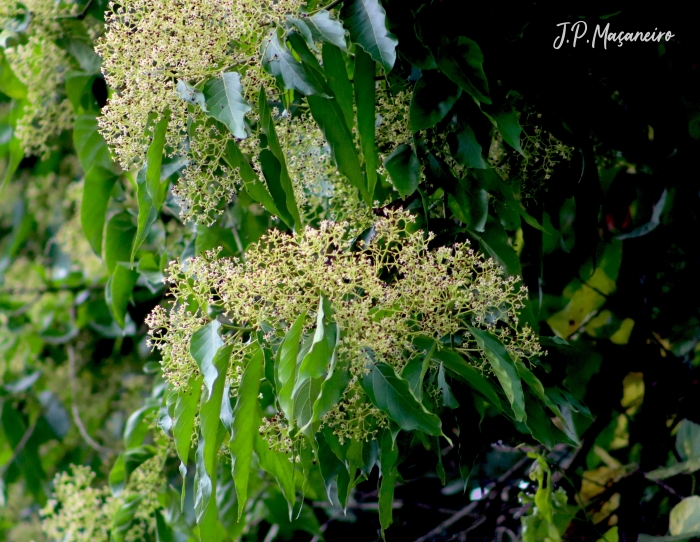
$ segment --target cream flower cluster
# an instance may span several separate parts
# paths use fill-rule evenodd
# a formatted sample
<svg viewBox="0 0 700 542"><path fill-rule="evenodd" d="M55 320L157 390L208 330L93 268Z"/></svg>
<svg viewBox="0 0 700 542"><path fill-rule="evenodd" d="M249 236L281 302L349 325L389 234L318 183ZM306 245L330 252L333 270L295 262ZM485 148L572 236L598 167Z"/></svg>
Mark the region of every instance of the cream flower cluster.
<svg viewBox="0 0 700 542"><path fill-rule="evenodd" d="M177 92L178 81L194 86L229 70L241 73L245 98L253 101L261 85L272 86L275 82L263 69L259 60L260 45L268 28L283 23L286 15L298 13L305 0L124 0L111 4L106 23L107 32L95 49L104 58L103 69L107 83L115 90L99 121L101 132L124 168L142 164L152 137L154 121L169 112L170 118L165 145L170 154L186 154L192 163L186 170L184 182L176 191L183 206L183 218L210 223L220 200L230 201L239 180L235 175L232 179L220 160L229 135L202 121L202 111L183 100Z"/></svg>
<svg viewBox="0 0 700 542"><path fill-rule="evenodd" d="M15 75L27 88L23 114L17 121L16 136L21 142L26 154L44 157L51 151L49 141L63 131L71 128L73 121L73 110L63 88L65 75L72 65L68 53L56 44L56 40L63 36L59 22L60 18L74 13L79 6L75 5L68 6L54 0L27 0L21 3L6 1L0 3L0 26L5 27L13 21L31 14L27 34L27 42L5 49L5 55Z"/></svg>
<svg viewBox="0 0 700 542"><path fill-rule="evenodd" d="M244 362L243 334L261 331L270 343L277 343L299 315L306 311L305 333L312 330L321 294L329 300L342 335L337 350L338 359L346 361L352 378L341 405L327 422L337 428L346 421L367 419L367 414L355 416L369 406L378 423L383 417L368 403L359 383L371 350L375 360L385 362L399 371L418 353L412 344L418 335L437 339L452 337L483 371L487 364L468 330L468 324L493 331L511 353L527 360L540 354L540 345L530 327L519 324L518 313L526 296L525 288L517 286L517 277L506 277L500 265L475 253L466 242L429 251L433 237L415 229L413 216L403 211L389 211L374 224L374 238L367 244L355 243L362 250L351 250L347 224L323 222L319 229L307 228L296 237L274 230L249 249L244 262L233 258L217 258L214 252L183 262L171 264L168 280L175 304L168 310L158 306L148 318L152 344L162 352L164 377L176 386L183 385L198 368L188 349L190 336L209 320L214 307L225 329L231 330L223 339L234 346L232 369L229 374L235 387L237 370ZM361 439L364 429L343 436Z"/></svg>

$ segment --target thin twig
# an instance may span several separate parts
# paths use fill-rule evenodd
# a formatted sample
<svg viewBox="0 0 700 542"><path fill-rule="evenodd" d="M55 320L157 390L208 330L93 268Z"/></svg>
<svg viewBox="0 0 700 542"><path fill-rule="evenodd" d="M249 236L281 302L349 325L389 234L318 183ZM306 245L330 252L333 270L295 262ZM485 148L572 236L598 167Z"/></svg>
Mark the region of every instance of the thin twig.
<svg viewBox="0 0 700 542"><path fill-rule="evenodd" d="M69 369L71 385L72 405L72 411L73 419L83 440L92 448L98 452L109 454L115 453L115 450L103 446L96 442L88 433L80 417L77 401L77 390L76 371L75 367L76 363L76 358L73 345L68 343L67 348L69 360Z"/></svg>

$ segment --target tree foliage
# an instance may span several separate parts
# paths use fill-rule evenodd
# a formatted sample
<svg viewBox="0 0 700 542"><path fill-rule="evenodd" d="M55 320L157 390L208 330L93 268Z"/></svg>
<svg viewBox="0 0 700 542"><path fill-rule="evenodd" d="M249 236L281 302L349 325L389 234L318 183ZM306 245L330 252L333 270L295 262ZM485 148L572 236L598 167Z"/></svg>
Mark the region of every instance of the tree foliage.
<svg viewBox="0 0 700 542"><path fill-rule="evenodd" d="M0 210L0 531L5 540L185 541L366 539L407 540L689 540L700 533L695 473L700 469L697 284L697 185L689 176L698 138L698 82L692 37L599 50L554 48L555 19L517 6L473 7L466 23L454 1L347 0L324 5L314 0L79 1L0 1ZM609 21L648 27L648 22L600 12L582 18L592 26Z"/></svg>

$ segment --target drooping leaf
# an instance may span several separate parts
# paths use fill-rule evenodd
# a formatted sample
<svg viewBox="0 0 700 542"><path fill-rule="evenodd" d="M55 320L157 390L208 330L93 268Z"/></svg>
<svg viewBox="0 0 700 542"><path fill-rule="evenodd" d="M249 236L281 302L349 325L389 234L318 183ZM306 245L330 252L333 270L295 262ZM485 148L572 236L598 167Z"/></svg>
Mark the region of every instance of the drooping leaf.
<svg viewBox="0 0 700 542"><path fill-rule="evenodd" d="M294 420L299 428L307 428L307 432L312 421L313 413L313 405L319 396L323 379L319 377L307 379L301 382L297 381L293 395L294 409Z"/></svg>
<svg viewBox="0 0 700 542"><path fill-rule="evenodd" d="M349 32L351 41L361 46L377 62L381 64L387 73L392 69L396 60L396 48L398 41L394 35L388 31L386 26L387 20L385 11L378 0L354 0L350 2L345 2L341 11L341 17L345 27Z"/></svg>
<svg viewBox="0 0 700 542"><path fill-rule="evenodd" d="M300 231L301 225L301 220L295 199L293 186L287 170L285 157L276 134L272 113L268 104L265 88L261 87L259 95L258 105L260 114L260 123L263 131L267 137L270 151L279 163L280 172L279 175L279 183L285 195L284 206L294 224L296 229ZM274 199L278 209L282 212L282 202L276 198L272 188L268 182L268 186Z"/></svg>
<svg viewBox="0 0 700 542"><path fill-rule="evenodd" d="M89 172L95 165L109 171L114 171L114 167L107 144L98 130L98 124L95 116L86 114L76 117L73 130L73 142L84 172Z"/></svg>
<svg viewBox="0 0 700 542"><path fill-rule="evenodd" d="M275 370L275 380L277 391L277 399L280 406L280 410L284 413L286 419L290 421L293 417L293 391L296 380L297 368L297 357L299 349L299 344L307 312L303 312L290 328L276 353Z"/></svg>
<svg viewBox="0 0 700 542"><path fill-rule="evenodd" d="M478 239L481 251L495 260L504 268L508 276L521 276L522 272L519 257L508 241L508 236L499 220L495 219L489 215L483 233L478 233L469 229L471 235Z"/></svg>
<svg viewBox="0 0 700 542"><path fill-rule="evenodd" d="M443 74L435 70L424 71L414 87L410 107L410 120L411 128L414 133L434 126L443 119L452 108L461 94L461 88Z"/></svg>
<svg viewBox="0 0 700 542"><path fill-rule="evenodd" d="M455 133L450 145L451 153L457 162L466 167L484 169L488 167L483 155L482 147L477 140L472 128L468 125L463 125L460 130Z"/></svg>
<svg viewBox="0 0 700 542"><path fill-rule="evenodd" d="M177 392L173 418L173 436L175 443L175 447L178 457L181 462L179 469L183 479L183 488L182 499L184 502L184 479L187 473L187 465L194 427L195 416L198 410L199 403L202 385L202 376L191 377L189 381Z"/></svg>
<svg viewBox="0 0 700 542"><path fill-rule="evenodd" d="M477 43L461 35L456 41L440 48L438 59L438 66L442 72L476 100L485 104L490 104L488 83L483 68L483 55Z"/></svg>
<svg viewBox="0 0 700 542"><path fill-rule="evenodd" d="M498 113L495 116L496 125L504 141L522 155L524 155L521 145L520 140L521 133L522 131L516 114L512 107L508 106L500 109Z"/></svg>
<svg viewBox="0 0 700 542"><path fill-rule="evenodd" d="M347 48L345 37L345 30L341 22L332 18L329 12L325 9L321 9L315 13L310 17L303 19L312 34L313 40L317 42L328 43L336 46L343 50Z"/></svg>
<svg viewBox="0 0 700 542"><path fill-rule="evenodd" d="M153 138L147 152L145 168L146 168L146 184L147 190L155 208L156 212L159 212L166 198L168 185L167 180L162 183L162 167L164 150L166 139L167 130L170 118L170 111L167 111L159 120L156 124L153 131Z"/></svg>
<svg viewBox="0 0 700 542"><path fill-rule="evenodd" d="M398 446L392 437L390 430L384 430L381 439L380 448L381 482L378 499L380 523L382 531L382 537L392 523L393 518L394 490L398 473L397 468L398 452L399 454Z"/></svg>
<svg viewBox="0 0 700 542"><path fill-rule="evenodd" d="M194 506L201 536L207 540L212 539L212 535L217 529L216 499L211 498L216 495L218 455L223 438L222 425L220 415L226 376L233 346L221 346L217 351L212 362L212 367L215 375L211 385L209 397L203 398L199 414L199 438L196 458L195 497Z"/></svg>
<svg viewBox="0 0 700 542"><path fill-rule="evenodd" d="M375 81L376 63L362 48L357 48L355 55L354 89L357 114L358 132L365 164L365 173L367 180L367 191L373 197L377 179L377 171L379 160L376 144L375 122L376 118L376 85Z"/></svg>
<svg viewBox="0 0 700 542"><path fill-rule="evenodd" d="M233 412L233 422L229 447L231 454L233 479L235 484L238 501L238 519L242 515L246 505L248 493L248 483L250 476L250 468L255 440L259 436L258 431L259 421L257 415L259 407L258 397L264 357L262 349L258 346L251 356L241 378L236 405Z"/></svg>
<svg viewBox="0 0 700 542"><path fill-rule="evenodd" d="M419 430L433 436L442 436L441 422L439 417L429 412L415 397L410 391L408 382L397 375L392 367L382 362L368 364L369 371L364 376L362 380L363 388L375 406L384 412L404 430Z"/></svg>
<svg viewBox="0 0 700 542"><path fill-rule="evenodd" d="M214 363L217 353L224 343L219 334L219 330L221 325L217 320L213 320L195 332L190 339L190 353L195 360L202 376L207 392L202 399L206 401L211 393L218 374L217 370Z"/></svg>
<svg viewBox="0 0 700 542"><path fill-rule="evenodd" d="M131 215L126 212L122 212L113 216L107 223L105 242L105 263L110 274L114 272L118 262L123 262L128 264L130 261L132 242L137 230L133 223Z"/></svg>
<svg viewBox="0 0 700 542"><path fill-rule="evenodd" d="M304 357L299 365L295 391L301 383L308 379L320 377L324 375L331 360L337 340L338 334L337 324L330 321L330 303L321 295L317 314L316 327L309 351Z"/></svg>
<svg viewBox="0 0 700 542"><path fill-rule="evenodd" d="M402 198L405 198L413 193L418 187L420 180L420 163L414 149L408 145L402 144L395 149L385 160L384 165L388 172L394 185Z"/></svg>
<svg viewBox="0 0 700 542"><path fill-rule="evenodd" d="M448 383L445 376L444 364L442 362L439 367L438 374L438 386L440 390L442 399L442 404L446 407L454 409L459 407L459 403L454 396Z"/></svg>
<svg viewBox="0 0 700 542"><path fill-rule="evenodd" d="M351 185L358 189L366 203L371 204L371 197L367 190L351 132L346 123L344 113L335 99L326 100L317 96L308 96L307 99L313 118L321 130L330 147L334 161L340 173L346 176ZM317 80L319 85L325 84L321 79L321 75L305 64L304 68L310 79Z"/></svg>
<svg viewBox="0 0 700 542"><path fill-rule="evenodd" d="M118 178L113 172L98 165L90 169L85 176L82 201L81 202L81 224L84 233L93 250L98 256L102 257L102 246L106 215L112 189Z"/></svg>
<svg viewBox="0 0 700 542"><path fill-rule="evenodd" d="M338 47L330 43L325 43L322 48L323 70L333 95L344 115L347 127L351 130L354 124L353 99L353 88L348 77L347 71L343 54ZM355 85L357 85L357 71L355 71Z"/></svg>
<svg viewBox="0 0 700 542"><path fill-rule="evenodd" d="M147 165L137 173L137 197L139 209L137 221L137 230L132 245L130 260L133 263L138 250L145 240L151 227L158 216L158 211L152 199L147 187Z"/></svg>
<svg viewBox="0 0 700 542"><path fill-rule="evenodd" d="M510 403L517 421L523 421L525 418L525 403L521 380L514 363L504 345L495 336L488 332L481 329L469 326L469 330L494 371Z"/></svg>
<svg viewBox="0 0 700 542"><path fill-rule="evenodd" d="M135 520L137 511L145 495L132 494L125 499L124 503L120 505L112 519L112 524L110 532L110 537L112 542L124 542L126 539L126 534L131 528Z"/></svg>
<svg viewBox="0 0 700 542"><path fill-rule="evenodd" d="M319 466L324 482L327 497L329 502L332 503L332 495L331 490L333 482L340 471L345 469L345 465L332 450L323 432L316 433L317 451L317 455Z"/></svg>
<svg viewBox="0 0 700 542"><path fill-rule="evenodd" d="M288 90L294 89L306 96L317 95L326 98L330 97L322 87L316 84L314 80L309 78L301 63L296 60L280 39L276 30L271 30L264 40L262 48L263 52L263 68L277 79L279 85Z"/></svg>
<svg viewBox="0 0 700 542"><path fill-rule="evenodd" d="M114 496L118 496L124 488L131 473L147 460L155 455L156 449L152 446L143 445L138 447L132 448L120 454L110 472L108 480L110 489Z"/></svg>
<svg viewBox="0 0 700 542"><path fill-rule="evenodd" d="M227 126L235 138L242 139L247 137L245 125L245 114L252 109L242 96L243 88L240 81L240 74L236 72L224 72L219 76L209 80L205 84L202 91L207 105L208 115L221 122Z"/></svg>
<svg viewBox="0 0 700 542"><path fill-rule="evenodd" d="M259 458L260 466L263 470L274 477L282 493L287 501L290 519L291 519L295 501L294 466L287 454L270 450L268 444L264 441L260 435L256 435L255 442L255 452Z"/></svg>

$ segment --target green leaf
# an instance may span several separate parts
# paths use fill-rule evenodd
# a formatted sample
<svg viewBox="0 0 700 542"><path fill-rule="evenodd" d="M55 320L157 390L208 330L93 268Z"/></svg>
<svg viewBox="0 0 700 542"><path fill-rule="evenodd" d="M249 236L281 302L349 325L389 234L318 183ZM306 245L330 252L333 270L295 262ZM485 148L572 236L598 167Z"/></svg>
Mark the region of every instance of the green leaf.
<svg viewBox="0 0 700 542"><path fill-rule="evenodd" d="M646 473L646 477L651 480L663 480L681 474L692 474L700 469L700 457L695 457L671 466L658 468Z"/></svg>
<svg viewBox="0 0 700 542"><path fill-rule="evenodd" d="M306 96L317 95L326 98L330 97L315 81L309 78L301 63L297 61L284 44L280 41L276 30L271 30L263 41L263 68L275 77L280 85L286 90L294 89Z"/></svg>
<svg viewBox="0 0 700 542"><path fill-rule="evenodd" d="M126 535L134 523L136 514L144 495L139 495L133 494L128 496L118 509L112 519L112 524L110 534L111 542L125 542Z"/></svg>
<svg viewBox="0 0 700 542"><path fill-rule="evenodd" d="M182 79L178 79L176 90L180 98L193 105L199 105L204 112L208 113L205 96L202 92L191 86L187 82Z"/></svg>
<svg viewBox="0 0 700 542"><path fill-rule="evenodd" d="M216 374L211 385L209 397L204 399L200 407L199 422L200 433L197 454L195 485L195 499L194 506L202 538L208 540L212 538L203 534L216 530L216 500L211 498L216 495L218 455L223 437L221 431L222 423L220 418L223 393L231 354L233 346L220 346L212 362L213 370Z"/></svg>
<svg viewBox="0 0 700 542"><path fill-rule="evenodd" d="M340 49L336 46L330 43L325 43L322 48L323 70L327 78L328 84L338 104L344 115L347 127L352 131L354 123L353 100L353 89L348 76L344 57ZM357 85L357 70L355 73L355 85Z"/></svg>
<svg viewBox="0 0 700 542"><path fill-rule="evenodd" d="M329 503L333 503L331 490L333 481L341 470L345 469L345 465L337 456L333 451L326 439L324 431L316 434L317 450L317 457L327 496Z"/></svg>
<svg viewBox="0 0 700 542"><path fill-rule="evenodd" d="M155 524L156 542L175 542L175 535L173 530L166 522L164 518L161 510L157 510L154 512L155 518Z"/></svg>
<svg viewBox="0 0 700 542"><path fill-rule="evenodd" d="M217 378L218 374L215 364L215 358L219 350L224 344L218 332L221 326L218 320L213 320L195 332L190 339L190 353L196 362L201 374L208 393L204 395L203 400L207 400L213 389L214 384Z"/></svg>
<svg viewBox="0 0 700 542"><path fill-rule="evenodd" d="M138 172L136 179L137 183L138 216L137 221L137 230L133 241L130 258L130 262L133 263L138 250L145 240L153 224L158 216L158 211L152 199L147 187L147 170L148 164Z"/></svg>
<svg viewBox="0 0 700 542"><path fill-rule="evenodd" d="M243 88L240 81L240 74L236 72L226 72L206 82L203 88L203 93L208 110L208 115L226 125L234 137L241 139L246 139L245 114L252 109L242 96Z"/></svg>
<svg viewBox="0 0 700 542"><path fill-rule="evenodd" d="M362 386L369 397L374 406L385 412L404 430L419 430L433 436L443 436L440 418L434 414L430 413L415 397L410 391L408 382L397 375L392 367L382 362L368 364L369 371L364 376L362 380Z"/></svg>
<svg viewBox="0 0 700 542"><path fill-rule="evenodd" d="M131 473L147 460L155 455L156 449L152 446L145 445L134 448L128 450L119 455L109 474L108 481L111 492L115 496L119 496L126 484Z"/></svg>
<svg viewBox="0 0 700 542"><path fill-rule="evenodd" d="M477 140L472 128L468 125L463 125L459 131L454 134L454 139L451 140L450 149L452 155L458 163L466 167L473 168L484 169L489 167L484 159L481 145Z"/></svg>
<svg viewBox="0 0 700 542"><path fill-rule="evenodd" d="M350 381L350 373L347 361L338 362L334 353L328 374L322 383L319 396L314 403L311 422L317 422L340 401Z"/></svg>
<svg viewBox="0 0 700 542"><path fill-rule="evenodd" d="M73 139L74 145L84 172L88 172L95 166L99 166L106 170L113 171L114 167L107 144L98 130L98 125L96 117L92 115L81 115L76 117L73 130Z"/></svg>
<svg viewBox="0 0 700 542"><path fill-rule="evenodd" d="M526 418L525 409L524 395L520 378L515 365L505 347L495 336L488 332L474 327L468 326L469 330L494 371L510 403L514 413L516 421L522 421Z"/></svg>
<svg viewBox="0 0 700 542"><path fill-rule="evenodd" d="M116 267L118 262L124 262L128 264L130 260L132 242L137 230L133 223L132 217L128 212L123 212L113 216L107 223L105 242L105 263L110 274L114 273Z"/></svg>
<svg viewBox="0 0 700 542"><path fill-rule="evenodd" d="M520 377L528 386L537 397L559 418L566 424L566 422L560 410L557 405L549 396L546 392L541 382L527 366L520 360L517 359L515 361L516 368Z"/></svg>
<svg viewBox="0 0 700 542"><path fill-rule="evenodd" d="M331 316L330 303L321 295L316 322L316 327L309 352L303 358L299 366L296 385L294 391L307 379L320 377L324 375L330 363L338 337L338 333L337 324L329 321Z"/></svg>
<svg viewBox="0 0 700 542"><path fill-rule="evenodd" d="M700 458L700 424L694 423L687 419L680 421L676 435L676 449L680 457L685 460L693 458Z"/></svg>
<svg viewBox="0 0 700 542"><path fill-rule="evenodd" d="M521 128L516 114L512 107L509 106L500 110L495 116L496 126L504 140L508 144L522 155L524 155L520 142Z"/></svg>
<svg viewBox="0 0 700 542"><path fill-rule="evenodd" d="M164 202L167 195L168 181L161 182L162 178L161 174L163 157L167 131L171 113L167 111L156 124L153 133L152 139L147 152L145 168L146 184L147 190L155 208L156 212L159 212Z"/></svg>
<svg viewBox="0 0 700 542"><path fill-rule="evenodd" d="M178 457L181 461L180 472L183 478L183 490L182 497L184 501L184 490L185 486L184 479L187 473L187 465L194 427L195 416L197 412L201 393L202 383L202 376L193 377L183 386L178 391L174 410L173 421L173 435L175 443L175 447Z"/></svg>
<svg viewBox="0 0 700 542"><path fill-rule="evenodd" d="M295 501L294 465L290 460L289 455L270 450L267 443L258 435L256 435L255 442L255 451L258 456L261 468L274 477L282 493L287 501L290 519L291 519Z"/></svg>
<svg viewBox="0 0 700 542"><path fill-rule="evenodd" d="M298 210L294 194L294 189L286 165L285 157L276 134L271 111L268 104L265 88L261 87L258 104L260 117L260 123L263 131L267 137L268 141L268 145L272 154L278 161L280 170L279 177L279 183L285 195L284 201L275 197L275 192L268 182L268 186L278 208L281 213L283 206L298 232L301 228L301 219ZM285 203L284 207L281 203Z"/></svg>
<svg viewBox="0 0 700 542"><path fill-rule="evenodd" d="M273 200L279 212L280 218L293 229L295 225L294 219L287 209L287 194L282 185L282 176L283 172L281 164L271 151L263 148L258 157L261 166L262 172Z"/></svg>
<svg viewBox="0 0 700 542"><path fill-rule="evenodd" d="M455 42L440 48L438 60L438 66L442 72L476 100L482 103L490 104L488 83L483 68L483 55L477 43L461 35Z"/></svg>
<svg viewBox="0 0 700 542"><path fill-rule="evenodd" d="M293 391L296 380L297 366L297 359L299 348L299 344L303 330L304 323L306 319L306 312L303 312L290 328L276 353L275 374L275 381L277 392L277 399L281 410L287 420L293 420Z"/></svg>
<svg viewBox="0 0 700 542"><path fill-rule="evenodd" d="M259 203L269 212L277 216L287 223L282 216L267 188L255 172L247 159L240 150L235 141L229 140L227 143L227 152L225 158L231 168L238 168L243 184L244 189L253 199ZM295 225L289 217L290 223L286 224L291 228ZM286 210L286 196L284 209Z"/></svg>
<svg viewBox="0 0 700 542"><path fill-rule="evenodd" d="M323 70L317 58L310 50L306 40L298 33L292 32L287 35L287 40L302 62L307 64L319 73Z"/></svg>
<svg viewBox="0 0 700 542"><path fill-rule="evenodd" d="M294 419L299 428L305 428L310 434L309 427L312 422L313 414L313 406L320 393L323 378L311 378L304 380L300 385L298 380L293 396L294 406Z"/></svg>
<svg viewBox="0 0 700 542"><path fill-rule="evenodd" d="M352 134L346 123L344 114L336 100L326 100L316 96L308 96L307 100L313 117L331 148L333 159L340 173L347 177L351 185L358 189L367 204L371 204L371 196L368 192L363 176ZM322 80L320 75L307 65L303 66L310 78L314 78L321 84Z"/></svg>
<svg viewBox="0 0 700 542"><path fill-rule="evenodd" d="M106 215L112 189L118 178L112 171L99 166L95 166L88 171L85 177L81 207L81 226L88 241L94 252L100 257L102 256L102 246Z"/></svg>
<svg viewBox="0 0 700 542"><path fill-rule="evenodd" d="M459 87L444 75L436 70L424 71L414 88L410 106L410 120L411 128L414 133L434 126L444 118L452 108L460 96L462 91Z"/></svg>
<svg viewBox="0 0 700 542"><path fill-rule="evenodd" d="M412 147L402 144L395 149L385 160L384 165L388 172L394 185L402 198L405 198L413 193L418 187L420 180L420 163L416 154Z"/></svg>
<svg viewBox="0 0 700 542"><path fill-rule="evenodd" d="M500 221L489 216L487 220L485 229L483 233L478 233L469 229L470 234L478 240L482 252L496 260L505 270L508 276L521 276L522 272L519 257L508 241L508 236Z"/></svg>
<svg viewBox="0 0 700 542"><path fill-rule="evenodd" d="M235 484L238 501L238 519L242 516L247 500L251 463L255 440L259 436L258 429L260 422L258 417L259 407L258 397L264 357L262 349L258 346L250 358L241 378L236 405L233 412L233 422L229 446L231 454L232 466L232 473Z"/></svg>
<svg viewBox="0 0 700 542"><path fill-rule="evenodd" d="M669 530L671 535L680 535L700 532L700 496L693 495L684 499L673 508L670 513Z"/></svg>
<svg viewBox="0 0 700 542"><path fill-rule="evenodd" d="M382 532L382 537L384 537L384 531L393 523L393 512L394 490L398 473L397 467L398 453L398 446L392 437L390 431L384 430L382 434L380 448L381 482L378 498L380 523Z"/></svg>
<svg viewBox="0 0 700 542"><path fill-rule="evenodd" d="M451 389L445 378L444 365L442 362L439 367L438 374L438 386L440 390L442 399L442 404L446 407L453 409L458 408L459 404L458 402L452 393Z"/></svg>
<svg viewBox="0 0 700 542"><path fill-rule="evenodd" d="M378 0L354 0L350 2L345 2L341 11L341 17L350 35L351 41L360 45L377 62L381 64L387 73L393 68L396 60L396 48L398 41L394 35L388 31L386 26L387 20L385 11Z"/></svg>
<svg viewBox="0 0 700 542"><path fill-rule="evenodd" d="M321 9L313 15L303 19L310 31L314 41L331 44L336 46L343 50L347 48L345 37L345 30L340 21L333 19L327 10Z"/></svg>
<svg viewBox="0 0 700 542"><path fill-rule="evenodd" d="M376 117L376 84L375 80L376 64L372 58L361 48L357 48L355 54L354 89L357 114L358 132L365 164L365 174L367 178L367 191L373 197L377 179L377 171L379 160L376 145L375 121Z"/></svg>
<svg viewBox="0 0 700 542"><path fill-rule="evenodd" d="M147 420L146 417L155 411L157 407L151 406L144 406L132 413L127 420L124 430L124 446L128 449L142 444L143 441L150 429L150 425Z"/></svg>

